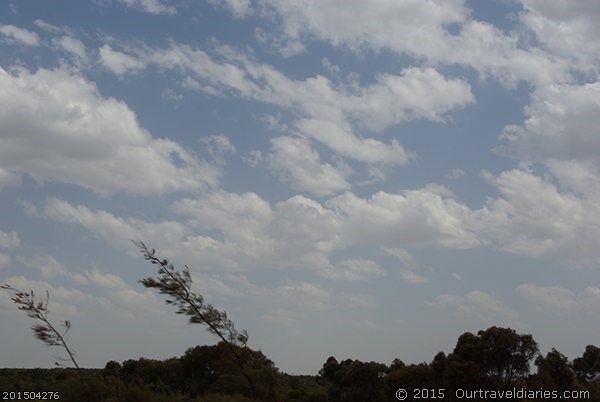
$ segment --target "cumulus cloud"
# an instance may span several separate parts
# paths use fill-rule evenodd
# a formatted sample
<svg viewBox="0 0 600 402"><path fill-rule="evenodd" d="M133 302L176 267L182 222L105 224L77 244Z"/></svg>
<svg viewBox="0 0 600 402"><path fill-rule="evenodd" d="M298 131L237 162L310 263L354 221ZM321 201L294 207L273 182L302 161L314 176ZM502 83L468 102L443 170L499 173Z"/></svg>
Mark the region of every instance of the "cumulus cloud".
<svg viewBox="0 0 600 402"><path fill-rule="evenodd" d="M101 54L107 66L119 75L153 66L182 72L186 75L183 81L186 88L195 88L259 101L289 110L296 116L290 125L291 132L301 137L308 137L324 145L341 157L357 160L361 162L391 165L403 165L415 156L413 152L405 150L395 138L388 142L363 136L363 132L380 132L389 126L412 119L426 119L443 122L450 111L462 108L474 102L469 84L460 78L447 78L431 67L419 68L413 67L402 70L397 74L380 74L375 77L375 83L364 87L343 84L335 85L326 77L319 75L301 80L291 79L270 65L258 63L248 56L224 46L216 50L219 56L212 56L203 50L173 42L166 48L153 48L137 45L128 47L127 53L114 50L108 45L101 47ZM315 152L308 152L306 164L313 164ZM299 153L295 159L302 158L305 154ZM289 143L289 138L280 141ZM278 170L279 165L271 164Z"/></svg>
<svg viewBox="0 0 600 402"><path fill-rule="evenodd" d="M60 32L64 30L64 29L60 27L53 24L51 24L41 19L38 19L34 20L34 25L40 29L41 29L47 32L55 34Z"/></svg>
<svg viewBox="0 0 600 402"><path fill-rule="evenodd" d="M106 44L99 48L100 61L104 66L115 74L121 76L129 72L144 69L145 67L143 62L135 58L117 50L113 50L111 46Z"/></svg>
<svg viewBox="0 0 600 402"><path fill-rule="evenodd" d="M218 134L201 138L199 141L206 149L209 155L216 165L223 165L225 162L225 157L228 155L236 154L237 152L236 148L231 142L228 137L222 134Z"/></svg>
<svg viewBox="0 0 600 402"><path fill-rule="evenodd" d="M61 68L54 70L41 69L34 73L22 69L12 73L0 69L0 101L3 106L0 112L0 168L13 174L26 173L39 181L56 181L78 185L92 190L100 194L108 194L118 191L136 194L154 194L180 190L198 190L217 183L218 171L173 141L166 139L154 138L140 126L136 116L124 102L101 96L95 85L81 76Z"/></svg>
<svg viewBox="0 0 600 402"><path fill-rule="evenodd" d="M78 39L71 36L66 35L53 39L53 43L58 47L64 51L70 54L81 62L83 63L87 63L88 59L86 48L82 41Z"/></svg>
<svg viewBox="0 0 600 402"><path fill-rule="evenodd" d="M568 314L582 314L596 312L600 306L600 288L596 287L586 287L581 293L576 293L562 286L540 286L533 284L523 284L518 286L516 290L519 295L538 308L551 313Z"/></svg>
<svg viewBox="0 0 600 402"><path fill-rule="evenodd" d="M284 38L293 43L298 43L315 38L327 41L334 45L342 45L358 50L366 48L380 49L390 47L396 49L411 48L417 51L417 47L437 48L446 33L445 27L462 22L467 18L469 12L462 0L442 2L433 0L421 1L382 1L370 4L358 1L348 2L333 0L315 4L309 1L284 2L272 1L261 2L264 7L279 17ZM428 40L415 41L421 35ZM356 24L356 17L360 17L361 24ZM297 50L303 50L302 46ZM340 13L341 8L344 12Z"/></svg>
<svg viewBox="0 0 600 402"><path fill-rule="evenodd" d="M531 257L552 259L575 265L597 265L600 259L595 238L600 238L600 209L593 199L581 198L572 193L560 191L550 179L541 177L527 170L517 169L503 172L497 176L485 174L486 179L498 189L502 196L489 200L485 207L473 213L473 224L477 226L475 230L483 239L499 248L512 253Z"/></svg>
<svg viewBox="0 0 600 402"><path fill-rule="evenodd" d="M541 49L530 46L524 46L517 33L505 33L492 25L472 18L471 11L464 0L443 1L425 0L362 2L358 1L328 0L317 3L308 0L295 2L265 1L260 3L264 13L276 16L280 30L271 42L285 55L304 51L306 42L320 40L337 47L344 47L359 52L366 50L378 51L384 49L403 55L408 55L434 63L465 65L484 75L491 75L510 86L520 79L535 83L547 83L568 79L568 64ZM534 1L524 3L533 5Z"/></svg>
<svg viewBox="0 0 600 402"><path fill-rule="evenodd" d="M242 159L244 163L253 168L259 165L263 160L263 156L261 151L259 150L251 150L246 154L241 156Z"/></svg>
<svg viewBox="0 0 600 402"><path fill-rule="evenodd" d="M427 278L419 274L418 274L411 270L404 270L406 271L402 271L400 275L403 281L410 284L420 284L425 283L427 282Z"/></svg>
<svg viewBox="0 0 600 402"><path fill-rule="evenodd" d="M108 290L122 290L130 287L124 282L122 278L116 275L102 272L94 265L91 269L87 269L82 273L71 273L71 279L81 285L89 285L94 286Z"/></svg>
<svg viewBox="0 0 600 402"><path fill-rule="evenodd" d="M0 254L0 269L4 268L10 265L12 261L12 258L8 255L1 253Z"/></svg>
<svg viewBox="0 0 600 402"><path fill-rule="evenodd" d="M161 15L159 14L168 15L174 15L177 13L177 9L174 6L170 5L168 0L117 0L129 8L138 10L146 12L152 14Z"/></svg>
<svg viewBox="0 0 600 402"><path fill-rule="evenodd" d="M375 262L371 260L361 259L350 259L346 260L343 260L331 266L318 271L319 274L328 278L341 281L360 281L368 279L372 277L381 277L386 275L385 271Z"/></svg>
<svg viewBox="0 0 600 402"><path fill-rule="evenodd" d="M0 190L4 187L13 186L18 186L22 184L21 178L19 174L0 168Z"/></svg>
<svg viewBox="0 0 600 402"><path fill-rule="evenodd" d="M525 26L534 32L538 41L546 48L553 53L569 59L572 64L583 70L598 72L598 63L600 59L600 46L596 40L600 35L600 28L597 23L600 18L600 4L592 0L574 2L567 0L520 0L525 10L519 15Z"/></svg>
<svg viewBox="0 0 600 402"><path fill-rule="evenodd" d="M175 221L149 222L137 219L117 216L105 211L95 211L83 206L75 206L62 200L48 199L43 209L45 216L64 223L82 226L99 238L118 248L132 250L128 239L141 239L158 248L167 255L174 256L181 262L199 265L206 269L247 270L256 267L284 267L309 269L320 275L341 280L356 280L382 275L384 271L368 261L350 260L336 264L329 261L333 253L358 245L373 245L400 248L416 245L455 248L475 247L479 242L469 228L468 207L429 188L397 194L380 192L369 198L361 198L351 193L346 193L323 203L301 196L295 196L284 201L271 203L254 193L237 194L217 191L195 198L185 198L173 203L172 210L183 216L186 223ZM421 276L405 276L408 281L419 281Z"/></svg>
<svg viewBox="0 0 600 402"><path fill-rule="evenodd" d="M10 43L28 46L38 46L40 42L37 34L26 29L17 27L13 25L4 25L0 24L0 40Z"/></svg>
<svg viewBox="0 0 600 402"><path fill-rule="evenodd" d="M454 168L450 170L447 175L448 178L453 180L458 179L466 175L465 171L459 168Z"/></svg>
<svg viewBox="0 0 600 402"><path fill-rule="evenodd" d="M21 240L17 232L13 231L9 232L4 232L0 230L0 249L5 249L19 247L21 243ZM12 263L12 257L4 253L0 253L0 269L7 267Z"/></svg>
<svg viewBox="0 0 600 402"><path fill-rule="evenodd" d="M485 292L475 290L461 295L442 294L433 301L426 303L432 306L440 308L453 310L457 315L468 318L474 318L483 321L488 321L496 319L516 319L518 315L516 311L504 304L501 299Z"/></svg>
<svg viewBox="0 0 600 402"><path fill-rule="evenodd" d="M25 291L32 290L38 297L45 298L47 292L51 295L52 299L51 305L52 313L64 316L74 316L80 313L77 307L80 303L92 301L92 297L85 294L77 289L73 289L60 286L54 286L48 282L32 280L22 276L11 276L13 277L4 278L3 282L17 289Z"/></svg>
<svg viewBox="0 0 600 402"><path fill-rule="evenodd" d="M453 199L427 189L405 191L401 194L393 194L380 191L368 199L360 198L349 191L326 202L327 206L339 216L343 217L343 228L342 232L351 238L351 242L361 242L360 238L365 238L374 244L386 247L394 247L410 245L437 245L453 248L470 248L479 244L477 236L466 227L471 212L466 206Z"/></svg>
<svg viewBox="0 0 600 402"><path fill-rule="evenodd" d="M209 0L209 3L215 6L225 8L231 12L236 18L245 18L253 15L254 11L251 0Z"/></svg>
<svg viewBox="0 0 600 402"><path fill-rule="evenodd" d="M181 223L169 221L154 224L135 219L122 219L104 211L93 211L84 206L74 206L64 201L57 199L48 199L44 207L44 215L62 223L75 224L83 226L99 237L122 249L130 249L130 239L146 239L150 241L162 238L166 241L180 240L186 232L185 226Z"/></svg>
<svg viewBox="0 0 600 402"><path fill-rule="evenodd" d="M334 194L343 190L349 189L350 185L347 181L344 172L328 163L322 162L318 153L304 139L283 136L271 139L271 150L267 157L267 162L270 168L278 174L281 179L295 189L322 196Z"/></svg>
<svg viewBox="0 0 600 402"><path fill-rule="evenodd" d="M8 232L4 232L0 230L0 248L12 248L20 246L21 242L21 240L17 232L15 231Z"/></svg>
<svg viewBox="0 0 600 402"><path fill-rule="evenodd" d="M401 248L393 247L382 247L382 250L388 255L396 258L400 260L404 266L405 269L400 273L400 276L403 281L410 284L420 284L425 283L428 281L426 277L415 272L417 266L415 258L406 250Z"/></svg>
<svg viewBox="0 0 600 402"><path fill-rule="evenodd" d="M35 255L31 257L17 257L16 261L25 266L31 268L38 270L44 278L50 278L60 276L65 276L68 272L64 265L51 256L49 255Z"/></svg>
<svg viewBox="0 0 600 402"><path fill-rule="evenodd" d="M523 160L544 163L560 181L563 186L581 193L600 193L600 140L597 134L597 129L600 125L600 82L581 85L553 85L536 89L532 95L531 103L525 109L527 117L522 126L512 125L505 128L501 137L502 144L498 148L498 152Z"/></svg>

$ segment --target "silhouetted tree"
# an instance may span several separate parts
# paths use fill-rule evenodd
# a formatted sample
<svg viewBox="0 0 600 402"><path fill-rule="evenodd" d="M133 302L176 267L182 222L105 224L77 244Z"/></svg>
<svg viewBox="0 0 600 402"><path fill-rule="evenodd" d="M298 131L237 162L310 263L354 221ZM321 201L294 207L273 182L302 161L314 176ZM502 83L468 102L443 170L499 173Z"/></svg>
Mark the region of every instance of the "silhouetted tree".
<svg viewBox="0 0 600 402"><path fill-rule="evenodd" d="M138 241L132 241L140 250L145 259L158 267L158 276L143 278L140 282L147 288L157 289L159 293L167 295L166 304L174 305L177 309L176 313L189 316L189 323L206 325L208 331L219 337L228 347L253 394L257 394L257 390L250 375L246 369L247 363L242 352L248 342L248 333L244 330L237 330L225 311L218 310L211 305L205 303L203 296L192 291L192 280L188 265L181 271L175 269L173 265L166 259L158 257L155 249L147 247L145 243Z"/></svg>
<svg viewBox="0 0 600 402"><path fill-rule="evenodd" d="M329 357L323 367L319 372L322 378L326 379L331 382L331 386L329 396L331 401L349 402L370 401L376 402L383 401L387 401L389 392L385 379L389 369L385 364L374 362L363 362L356 360L348 359L338 363L334 357Z"/></svg>
<svg viewBox="0 0 600 402"><path fill-rule="evenodd" d="M0 288L7 290L13 294L12 301L19 306L18 309L26 312L29 317L40 321L31 327L34 333L34 336L49 346L61 346L66 352L69 358L56 357L60 360L54 363L58 366L63 364L58 362L60 361L65 362L70 360L79 372L80 368L75 359L75 352L68 347L65 337L71 326L70 320L65 320L61 325L65 328L61 333L48 319L49 292L47 290L45 300L36 300L33 289L28 292L19 290L7 284L3 284Z"/></svg>
<svg viewBox="0 0 600 402"><path fill-rule="evenodd" d="M498 387L505 388L515 379L526 376L529 372L529 364L538 351L538 345L530 334L518 335L514 329L494 327L479 331L476 336L468 332L460 336L453 354L466 361L475 362L489 378L493 379Z"/></svg>
<svg viewBox="0 0 600 402"><path fill-rule="evenodd" d="M582 356L577 358L573 361L573 367L579 379L588 382L600 378L600 348L593 345L587 345L585 351Z"/></svg>
<svg viewBox="0 0 600 402"><path fill-rule="evenodd" d="M574 389L576 381L576 377L574 371L569 363L568 358L554 348L544 356L540 355L536 358L535 363L538 369L537 377L544 387L553 389L568 390Z"/></svg>

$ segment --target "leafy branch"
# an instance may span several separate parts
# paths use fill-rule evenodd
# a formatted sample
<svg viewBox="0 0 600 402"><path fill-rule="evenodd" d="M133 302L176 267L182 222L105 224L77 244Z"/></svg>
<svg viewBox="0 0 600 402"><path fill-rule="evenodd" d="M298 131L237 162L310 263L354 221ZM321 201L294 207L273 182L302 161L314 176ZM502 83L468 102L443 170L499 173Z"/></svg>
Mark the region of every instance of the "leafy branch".
<svg viewBox="0 0 600 402"><path fill-rule="evenodd" d="M36 338L40 340L48 346L62 346L68 354L69 359L58 357L58 360L67 362L70 360L79 371L81 369L75 359L76 353L69 348L66 342L65 337L72 325L68 319L61 323L64 328L62 334L48 319L49 292L47 290L45 300L36 301L35 295L33 290L27 292L14 288L7 284L3 284L0 288L10 291L14 295L11 299L15 304L19 305L18 309L26 312L28 316L36 320L40 321L31 327ZM63 364L55 362L59 366Z"/></svg>
<svg viewBox="0 0 600 402"><path fill-rule="evenodd" d="M236 360L239 368L246 379L252 391L256 393L256 388L246 370L246 363L238 348L245 348L248 340L248 333L244 330L237 330L225 311L218 310L210 304L205 303L203 296L192 291L192 279L187 264L182 271L176 270L173 265L166 259L158 257L154 248L150 248L141 241L133 241L147 261L158 266L158 276L144 278L138 281L147 288L157 289L160 294L167 295L166 303L177 307L176 313L189 316L189 322L195 324L205 324L209 332L219 337L229 348Z"/></svg>

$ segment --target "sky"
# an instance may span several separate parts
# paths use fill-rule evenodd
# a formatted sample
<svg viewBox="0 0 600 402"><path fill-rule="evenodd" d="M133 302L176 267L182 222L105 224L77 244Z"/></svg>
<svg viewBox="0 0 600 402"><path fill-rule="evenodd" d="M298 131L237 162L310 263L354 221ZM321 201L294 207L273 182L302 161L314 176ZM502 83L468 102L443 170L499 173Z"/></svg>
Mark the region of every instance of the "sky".
<svg viewBox="0 0 600 402"><path fill-rule="evenodd" d="M533 334L543 352L556 348L571 359L581 355L588 344L600 345L600 46L600 2L593 0L321 0L207 0L114 0L43 2L26 0L0 3L0 282L41 295L49 291L50 320L73 322L67 338L82 367L103 367L107 361L144 357L159 359L182 355L189 347L218 342L200 326L190 325L137 280L157 273L130 240L141 240L179 267L189 266L195 290L249 332L249 346L262 352L288 373L316 374L329 356L391 363L396 357L408 363L429 362L438 351L451 352L459 335L498 325ZM11 302L9 292L0 292L0 367L51 367L61 349L44 347L29 330L33 322Z"/></svg>

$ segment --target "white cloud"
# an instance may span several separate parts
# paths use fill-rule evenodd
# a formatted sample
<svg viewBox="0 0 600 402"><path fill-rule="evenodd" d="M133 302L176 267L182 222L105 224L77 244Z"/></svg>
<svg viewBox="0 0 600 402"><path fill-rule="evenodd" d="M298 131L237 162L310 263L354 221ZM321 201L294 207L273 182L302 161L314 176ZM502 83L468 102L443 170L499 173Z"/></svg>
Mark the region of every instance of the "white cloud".
<svg viewBox="0 0 600 402"><path fill-rule="evenodd" d="M237 154L237 151L235 147L231 142L228 137L222 134L217 134L219 135L214 135L203 137L198 141L207 149L208 154L217 165L223 165L225 162L225 156L230 155Z"/></svg>
<svg viewBox="0 0 600 402"><path fill-rule="evenodd" d="M304 139L283 136L271 139L271 150L267 157L267 162L270 168L278 174L283 181L289 183L292 188L321 196L334 194L347 189L351 186L346 180L344 172L328 163L321 162L319 154Z"/></svg>
<svg viewBox="0 0 600 402"><path fill-rule="evenodd" d="M600 237L600 206L594 199L580 198L571 193L559 191L549 179L540 177L528 171L518 169L504 172L497 176L485 174L486 179L500 191L501 197L494 199L490 199L484 208L473 213L473 224L477 227L476 232L493 245L511 253L539 258L547 258L577 265L597 265L600 261L596 239Z"/></svg>
<svg viewBox="0 0 600 402"><path fill-rule="evenodd" d="M176 104L178 104L182 102L184 98L182 94L176 92L172 89L166 89L161 92L161 97L165 99L173 102Z"/></svg>
<svg viewBox="0 0 600 402"><path fill-rule="evenodd" d="M39 270L44 278L51 278L59 276L66 276L68 272L64 265L49 255L35 255L31 257L17 257L16 260L21 264L27 267Z"/></svg>
<svg viewBox="0 0 600 402"><path fill-rule="evenodd" d="M405 164L414 157L414 152L406 151L398 141L394 139L388 144L372 138L360 138L355 135L350 125L345 121L332 121L329 115L327 119L307 118L301 119L297 121L296 126L301 133L310 137L324 144L332 150L342 156L358 160L363 162L388 164L393 165L401 165Z"/></svg>
<svg viewBox="0 0 600 402"><path fill-rule="evenodd" d="M242 159L244 163L253 168L257 166L262 162L263 158L262 152L259 150L251 150L246 154L241 156Z"/></svg>
<svg viewBox="0 0 600 402"><path fill-rule="evenodd" d="M135 9L149 13L158 15L162 14L171 16L176 14L177 10L174 6L168 5L168 0L120 0L118 1L127 6L128 8Z"/></svg>
<svg viewBox="0 0 600 402"><path fill-rule="evenodd" d="M403 281L410 284L420 284L425 283L427 282L427 278L423 276L418 274L411 270L404 270L406 271L402 271L400 275Z"/></svg>
<svg viewBox="0 0 600 402"><path fill-rule="evenodd" d="M356 1L348 2L341 0L321 1L317 4L310 1L296 1L292 2L266 1L262 3L270 10L274 12L280 17L284 37L289 41L294 42L315 38L327 41L334 45L343 45L354 49L369 48L380 49L390 47L395 50L404 50L411 49L415 52L419 50L419 46L428 50L438 48L446 33L444 27L452 24L464 22L469 13L462 0L442 1L429 0L391 1L382 1L371 3ZM428 40L416 40L420 38ZM361 21L360 25L355 23Z"/></svg>
<svg viewBox="0 0 600 402"><path fill-rule="evenodd" d="M174 210L191 218L190 224L201 232L208 230L218 230L223 238L222 242L213 238L191 236L181 243L188 249L185 253L196 261L203 261L203 266L213 263L231 268L246 269L257 266L284 267L293 267L315 269L329 265L326 255L336 246L338 225L334 216L315 201L299 196L272 205L253 193L237 194L217 192L203 198L181 200L173 204ZM198 238L205 247L198 247Z"/></svg>
<svg viewBox="0 0 600 402"><path fill-rule="evenodd" d="M301 137L309 137L325 145L339 156L373 164L400 165L406 163L415 156L413 152L405 150L396 139L386 142L373 138L364 137L361 132L379 132L390 126L407 120L428 119L443 122L447 114L474 102L470 87L464 80L447 78L431 67L405 69L396 74L380 74L375 77L375 84L363 87L352 85L335 85L326 77L319 75L301 80L291 79L271 66L258 63L245 54L225 46L217 48L218 57L212 57L203 50L172 42L169 47L163 49L137 45L128 46L128 54L113 50L108 44L102 47L108 58L118 60L107 64L119 75L151 66L178 71L185 74L183 81L186 88L198 88L212 94L216 92L259 101L289 110L297 116L290 125L291 132ZM330 167L321 167L327 171L326 178L335 175ZM336 188L345 188L338 176L336 183Z"/></svg>
<svg viewBox="0 0 600 402"><path fill-rule="evenodd" d="M539 308L553 314L576 314L593 313L597 312L600 307L600 288L594 287L587 287L581 292L577 294L570 290L562 286L540 286L533 284L522 284L517 287L516 292L529 302Z"/></svg>
<svg viewBox="0 0 600 402"><path fill-rule="evenodd" d="M416 266L416 261L412 255L406 250L401 248L389 247L382 247L382 250L387 254L394 257L399 259L407 268L412 268Z"/></svg>
<svg viewBox="0 0 600 402"><path fill-rule="evenodd" d="M39 28L50 33L56 34L64 30L60 27L49 23L41 19L36 19L34 22L35 26Z"/></svg>
<svg viewBox="0 0 600 402"><path fill-rule="evenodd" d="M24 291L32 290L37 300L45 300L47 291L49 295L49 310L54 314L66 316L74 316L80 313L76 306L83 302L88 302L93 299L89 296L77 289L72 289L59 286L55 286L47 282L31 280L22 276L15 276L4 278L3 282L17 289Z"/></svg>
<svg viewBox="0 0 600 402"><path fill-rule="evenodd" d="M337 65L333 63L327 57L323 57L325 58L322 58L321 63L326 70L328 72L332 75L334 76L338 76L341 72L341 68Z"/></svg>
<svg viewBox="0 0 600 402"><path fill-rule="evenodd" d="M522 126L511 125L505 128L501 137L503 142L497 151L523 160L544 163L560 181L562 185L581 193L593 193L600 194L600 140L597 134L597 129L600 125L600 81L583 85L553 85L537 89L532 95L531 103L526 108L527 119Z"/></svg>
<svg viewBox="0 0 600 402"><path fill-rule="evenodd" d="M44 278L67 277L79 285L91 285L110 290L116 290L128 288L124 281L119 276L102 272L95 266L86 270L82 273L76 272L70 272L65 266L50 255L35 255L31 257L24 257L20 256L16 258L17 262L27 267L39 270Z"/></svg>
<svg viewBox="0 0 600 402"><path fill-rule="evenodd" d="M468 318L474 318L479 320L486 321L497 319L516 319L518 313L504 304L499 298L482 291L472 291L462 295L457 295L443 294L439 296L432 302L427 302L428 305L434 306L440 308L451 308L457 315Z"/></svg>
<svg viewBox="0 0 600 402"><path fill-rule="evenodd" d="M462 177L466 175L465 171L459 168L453 168L448 172L447 177L454 180Z"/></svg>
<svg viewBox="0 0 600 402"><path fill-rule="evenodd" d="M86 270L83 275L87 280L89 284L95 285L103 288L116 290L129 288L125 283L119 276L111 274L107 274L100 272L95 266L90 270Z"/></svg>
<svg viewBox="0 0 600 402"><path fill-rule="evenodd" d="M48 217L63 223L76 224L83 226L99 237L110 243L118 248L130 250L131 246L130 240L142 240L153 241L157 244L159 239L168 242L179 241L187 231L182 223L168 221L155 224L133 219L122 219L104 211L92 211L84 206L75 207L64 201L56 199L48 199L44 207L44 214Z"/></svg>
<svg viewBox="0 0 600 402"><path fill-rule="evenodd" d="M566 63L531 46L525 47L517 33L506 33L487 23L474 20L464 0L441 1L435 0L382 1L374 2L331 0L315 2L305 0L296 2L262 1L262 13L275 15L280 24L280 32L274 35L273 43L285 56L305 50L304 43L313 40L320 40L339 47L345 47L358 52L369 50L377 51L387 49L398 54L405 54L434 63L467 65L484 75L491 75L511 86L515 81L524 79L534 83L547 83L568 79Z"/></svg>
<svg viewBox="0 0 600 402"><path fill-rule="evenodd" d="M8 255L1 253L0 254L0 269L4 268L10 265L12 261L12 258Z"/></svg>
<svg viewBox="0 0 600 402"><path fill-rule="evenodd" d="M21 240L17 232L13 231L9 232L4 232L0 230L0 248L10 248L19 247L21 243Z"/></svg>
<svg viewBox="0 0 600 402"><path fill-rule="evenodd" d="M469 248L478 245L479 241L474 233L467 228L471 211L464 205L452 199L426 189L405 191L401 194L393 194L380 191L367 200L348 192L327 201L326 206L343 218L342 233L351 238L349 243L361 243L367 238L369 243L387 247L400 247L419 244L428 245L439 245L452 248Z"/></svg>
<svg viewBox="0 0 600 402"><path fill-rule="evenodd" d="M598 63L600 59L600 45L597 40L600 35L600 28L597 22L600 18L600 4L593 0L580 1L558 0L520 0L525 10L520 16L524 24L535 33L537 40L541 42L543 46L553 53L569 59L582 70L590 70L598 72Z"/></svg>
<svg viewBox="0 0 600 402"><path fill-rule="evenodd" d="M474 98L472 94L468 83L460 79L448 79L432 67L421 68L411 67L402 70L399 75L389 74L379 74L376 78L376 84L362 89L358 96L349 96L342 100L350 114L358 120L360 125L372 130L379 131L389 126L403 121L420 118L436 121L442 120L445 114L454 109L462 108L474 102Z"/></svg>
<svg viewBox="0 0 600 402"><path fill-rule="evenodd" d="M209 3L216 7L219 6L226 8L237 18L245 18L250 16L254 14L254 9L253 9L251 0L209 0Z"/></svg>
<svg viewBox="0 0 600 402"><path fill-rule="evenodd" d="M381 277L386 275L385 271L374 261L363 259L350 259L346 260L343 260L333 265L317 271L321 276L340 281L361 281L366 280L372 277Z"/></svg>
<svg viewBox="0 0 600 402"><path fill-rule="evenodd" d="M82 41L78 39L71 36L62 36L62 37L52 39L56 46L69 53L84 63L88 62L88 58L86 48Z"/></svg>
<svg viewBox="0 0 600 402"><path fill-rule="evenodd" d="M330 292L315 284L300 282L293 282L277 287L274 291L277 296L286 304L300 302L310 310L318 311L330 308L332 303L332 296Z"/></svg>
<svg viewBox="0 0 600 402"><path fill-rule="evenodd" d="M466 248L476 246L479 242L469 230L468 207L431 190L421 189L398 194L378 193L368 200L349 193L334 198L323 204L302 196L296 196L284 201L272 204L253 193L236 194L216 191L197 198L184 198L172 204L173 211L185 216L186 224L175 221L149 222L137 219L116 216L105 211L94 211L84 206L74 206L64 201L49 198L44 208L44 216L68 224L81 225L99 238L120 249L132 250L129 239L141 239L182 263L199 264L204 269L247 270L256 267L287 268L303 268L335 279L354 280L383 274L374 264L352 261L333 265L330 260L332 253L359 245L373 245L398 248L414 245ZM404 276L409 280L419 280L416 275Z"/></svg>
<svg viewBox="0 0 600 402"><path fill-rule="evenodd" d="M13 25L0 25L0 40L10 43L12 43L29 46L39 46L39 38L36 33L27 30L22 28L17 27Z"/></svg>
<svg viewBox="0 0 600 402"><path fill-rule="evenodd" d="M13 186L18 186L22 184L21 178L19 174L10 171L2 168L0 168L0 190L4 187Z"/></svg>
<svg viewBox="0 0 600 402"><path fill-rule="evenodd" d="M99 48L100 59L102 64L108 69L118 76L122 76L126 73L133 71L144 69L146 66L139 60L120 51L113 50L110 45L106 44Z"/></svg>
<svg viewBox="0 0 600 402"><path fill-rule="evenodd" d="M0 102L3 106L0 113L0 168L13 173L27 173L39 181L49 180L79 185L101 194L122 191L135 194L152 194L181 190L197 190L216 183L219 172L171 140L154 138L139 125L137 118L124 102L101 96L95 85L82 77L64 69L50 70L40 69L34 74L22 69L13 74L0 69Z"/></svg>
<svg viewBox="0 0 600 402"><path fill-rule="evenodd" d="M420 284L425 283L428 281L426 277L415 272L416 265L416 261L412 255L406 250L401 248L391 247L382 247L382 250L387 254L394 257L399 259L403 264L405 268L400 274L401 279L405 282L411 284Z"/></svg>

